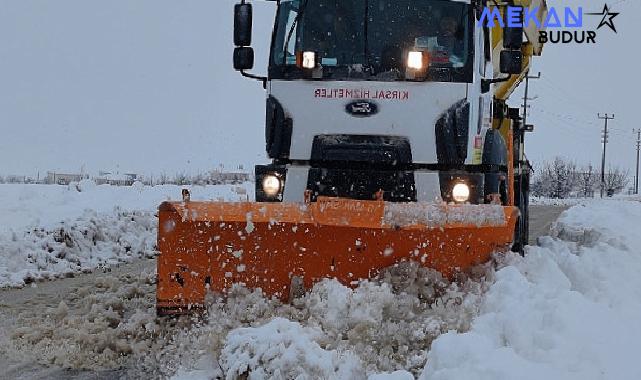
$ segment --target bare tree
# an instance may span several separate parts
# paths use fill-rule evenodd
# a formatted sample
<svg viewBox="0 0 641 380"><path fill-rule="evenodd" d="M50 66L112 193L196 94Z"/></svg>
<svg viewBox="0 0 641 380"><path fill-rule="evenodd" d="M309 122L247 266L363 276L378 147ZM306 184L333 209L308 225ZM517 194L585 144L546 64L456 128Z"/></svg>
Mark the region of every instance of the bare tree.
<svg viewBox="0 0 641 380"><path fill-rule="evenodd" d="M7 184L24 184L26 180L26 176L16 175L8 175L5 180Z"/></svg>
<svg viewBox="0 0 641 380"><path fill-rule="evenodd" d="M629 182L629 171L627 170L624 171L618 167L614 167L614 168L610 166L605 174L605 180L604 189L608 197L621 192Z"/></svg>
<svg viewBox="0 0 641 380"><path fill-rule="evenodd" d="M188 175L184 172L181 172L176 174L173 181L175 185L186 185L191 183L191 180Z"/></svg>
<svg viewBox="0 0 641 380"><path fill-rule="evenodd" d="M577 184L577 189L581 197L593 197L596 188L598 188L599 182L598 174L594 170L591 164L582 169L576 176Z"/></svg>
<svg viewBox="0 0 641 380"><path fill-rule="evenodd" d="M575 188L577 182L576 165L572 162L567 161L560 157L556 157L552 162L546 162L539 171L538 175L532 187L532 191L534 195L543 196L554 198L567 198Z"/></svg>
<svg viewBox="0 0 641 380"><path fill-rule="evenodd" d="M201 172L199 172L199 173L193 176L192 179L192 184L197 185L204 185L208 184L208 180L207 175Z"/></svg>
<svg viewBox="0 0 641 380"><path fill-rule="evenodd" d="M157 183L161 185L165 185L170 183L170 180L168 175L164 172L162 172L159 177Z"/></svg>

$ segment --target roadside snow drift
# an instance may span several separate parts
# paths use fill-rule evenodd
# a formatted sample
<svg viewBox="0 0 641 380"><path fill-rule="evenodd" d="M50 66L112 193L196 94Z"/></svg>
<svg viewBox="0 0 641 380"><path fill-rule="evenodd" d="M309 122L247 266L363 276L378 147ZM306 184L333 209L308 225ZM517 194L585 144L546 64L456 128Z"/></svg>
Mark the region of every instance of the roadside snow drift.
<svg viewBox="0 0 641 380"><path fill-rule="evenodd" d="M84 181L68 186L46 185L0 185L0 287L18 287L35 280L48 279L89 271L96 267L131 261L136 258L154 257L157 229L156 208L165 200L179 200L181 196L181 186L166 186L146 187L138 182L131 187L97 186L90 181ZM241 186L226 185L216 186L189 186L193 200L230 200L235 201L247 199L249 184Z"/></svg>
<svg viewBox="0 0 641 380"><path fill-rule="evenodd" d="M605 201L575 207L564 213L552 232L559 239L543 238L542 247L530 247L525 258L510 255L505 267L497 272L496 280L485 297L480 313L467 333L450 332L436 339L428 356L428 363L420 379L619 379L641 379L641 275L641 202L627 201Z"/></svg>
<svg viewBox="0 0 641 380"><path fill-rule="evenodd" d="M0 235L0 287L17 287L42 279L51 279L63 276L71 276L75 273L90 271L95 268L130 261L136 258L155 256L156 232L156 222L152 212L126 212L116 209L113 214L103 215L88 211L76 219L62 222L54 229L35 228L31 230Z"/></svg>
<svg viewBox="0 0 641 380"><path fill-rule="evenodd" d="M184 356L175 379L210 379L213 373L229 380L245 376L249 379L288 378L311 379L493 379L637 379L641 378L641 284L641 235L638 226L641 221L641 203L633 201L604 201L579 205L565 212L555 226L551 237L543 238L541 247L529 247L525 258L512 254L499 258L499 270L494 274L490 267L479 268L480 276L449 284L412 265L397 267L381 279L365 282L353 290L329 280L317 284L311 292L291 306L265 299L260 293L238 289L226 303L217 302L211 307L209 323L190 334L197 336L200 343L180 351Z"/></svg>

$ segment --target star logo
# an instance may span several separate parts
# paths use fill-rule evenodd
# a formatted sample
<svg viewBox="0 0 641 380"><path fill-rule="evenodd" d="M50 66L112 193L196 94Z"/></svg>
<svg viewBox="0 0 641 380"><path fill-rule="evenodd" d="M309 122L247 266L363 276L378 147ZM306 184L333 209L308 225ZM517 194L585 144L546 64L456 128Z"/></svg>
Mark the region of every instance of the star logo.
<svg viewBox="0 0 641 380"><path fill-rule="evenodd" d="M616 28L613 21L614 18L620 14L617 12L610 12L609 8L607 4L605 4L602 12L600 13L586 13L589 15L597 15L602 16L602 19L597 28L597 30L601 28L603 26L607 26L616 33L617 33Z"/></svg>

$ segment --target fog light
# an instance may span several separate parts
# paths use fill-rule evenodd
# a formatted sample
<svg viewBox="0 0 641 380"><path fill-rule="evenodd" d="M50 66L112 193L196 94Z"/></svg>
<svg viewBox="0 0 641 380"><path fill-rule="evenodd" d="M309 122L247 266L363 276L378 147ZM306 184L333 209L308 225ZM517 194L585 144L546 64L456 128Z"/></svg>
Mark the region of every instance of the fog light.
<svg viewBox="0 0 641 380"><path fill-rule="evenodd" d="M266 175L263 180L262 183L263 190L266 195L270 197L274 197L280 193L281 187L281 181L277 176L273 175Z"/></svg>
<svg viewBox="0 0 641 380"><path fill-rule="evenodd" d="M458 203L463 203L468 201L470 196L470 190L468 185L463 183L459 183L455 185L454 186L452 190L452 196L454 201Z"/></svg>

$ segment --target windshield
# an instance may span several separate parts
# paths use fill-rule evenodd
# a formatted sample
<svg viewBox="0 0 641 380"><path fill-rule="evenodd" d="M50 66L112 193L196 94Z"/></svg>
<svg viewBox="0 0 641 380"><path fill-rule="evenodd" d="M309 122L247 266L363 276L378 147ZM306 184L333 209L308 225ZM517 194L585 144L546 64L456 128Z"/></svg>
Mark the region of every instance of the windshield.
<svg viewBox="0 0 641 380"><path fill-rule="evenodd" d="M270 77L277 79L293 79L302 77L302 72L296 65L296 53L304 51L316 52L320 58L323 79L405 80L405 58L409 51L428 51L429 58L428 80L439 81L472 82L472 48L470 29L469 5L462 2L441 0L283 0L278 12L270 63Z"/></svg>

